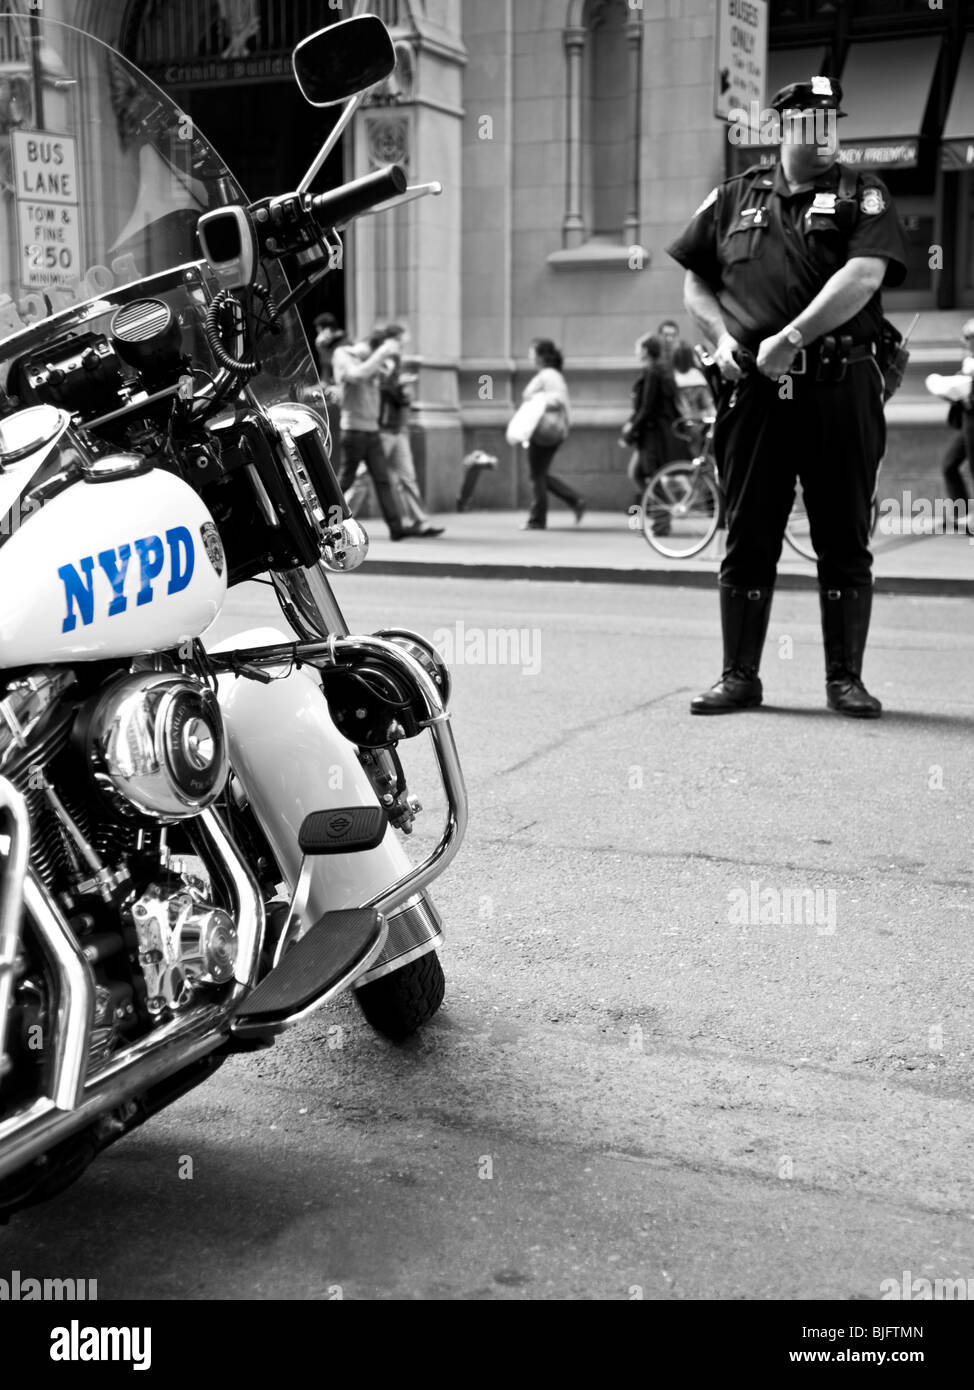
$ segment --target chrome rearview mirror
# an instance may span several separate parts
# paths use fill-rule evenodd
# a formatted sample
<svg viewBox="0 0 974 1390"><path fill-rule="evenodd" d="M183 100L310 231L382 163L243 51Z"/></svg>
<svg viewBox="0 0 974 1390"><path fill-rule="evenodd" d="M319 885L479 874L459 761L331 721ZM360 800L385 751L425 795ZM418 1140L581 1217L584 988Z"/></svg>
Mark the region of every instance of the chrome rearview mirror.
<svg viewBox="0 0 974 1390"><path fill-rule="evenodd" d="M396 67L396 54L387 28L376 15L363 15L345 20L320 30L300 42L294 50L292 60L296 80L303 96L312 106L323 107L340 103L374 86L389 76Z"/></svg>

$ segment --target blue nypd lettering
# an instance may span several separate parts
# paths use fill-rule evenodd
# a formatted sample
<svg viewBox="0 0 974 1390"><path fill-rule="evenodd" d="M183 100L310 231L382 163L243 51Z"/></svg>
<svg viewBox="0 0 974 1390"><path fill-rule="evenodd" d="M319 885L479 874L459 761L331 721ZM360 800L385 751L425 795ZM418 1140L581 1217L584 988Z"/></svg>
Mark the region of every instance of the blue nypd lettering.
<svg viewBox="0 0 974 1390"><path fill-rule="evenodd" d="M154 535L82 558L76 564L66 564L57 570L64 586L67 612L62 624L62 634L76 630L79 616L83 627L91 625L95 617L95 586L96 564L107 578L112 596L107 608L107 617L115 617L127 611L129 599L125 592L128 576L138 571L137 607L152 603L156 595L154 584L164 573L168 559L169 574L166 591L169 596L182 592L190 585L195 569L195 548L192 534L186 527L178 526L166 530L165 541Z"/></svg>

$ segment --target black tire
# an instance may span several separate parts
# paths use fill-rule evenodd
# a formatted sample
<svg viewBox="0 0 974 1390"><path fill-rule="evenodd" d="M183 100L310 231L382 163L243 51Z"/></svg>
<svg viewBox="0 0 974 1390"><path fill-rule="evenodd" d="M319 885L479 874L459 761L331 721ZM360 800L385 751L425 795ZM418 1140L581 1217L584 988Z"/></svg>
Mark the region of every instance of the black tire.
<svg viewBox="0 0 974 1390"><path fill-rule="evenodd" d="M388 975L355 990L356 997L366 1019L377 1032L394 1041L402 1041L414 1034L432 1018L443 1002L445 991L445 978L439 958L434 950Z"/></svg>

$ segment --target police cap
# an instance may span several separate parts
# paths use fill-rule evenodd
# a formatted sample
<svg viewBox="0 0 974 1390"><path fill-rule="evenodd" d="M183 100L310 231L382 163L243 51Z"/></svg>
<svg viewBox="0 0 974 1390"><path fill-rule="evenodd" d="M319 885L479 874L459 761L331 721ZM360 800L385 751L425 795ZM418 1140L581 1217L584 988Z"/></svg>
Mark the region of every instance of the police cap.
<svg viewBox="0 0 974 1390"><path fill-rule="evenodd" d="M806 82L792 83L780 89L772 99L770 104L771 108L779 112L791 109L811 110L819 109L836 111L837 116L844 116L848 114L840 109L842 98L842 88L838 81L824 76L815 76Z"/></svg>

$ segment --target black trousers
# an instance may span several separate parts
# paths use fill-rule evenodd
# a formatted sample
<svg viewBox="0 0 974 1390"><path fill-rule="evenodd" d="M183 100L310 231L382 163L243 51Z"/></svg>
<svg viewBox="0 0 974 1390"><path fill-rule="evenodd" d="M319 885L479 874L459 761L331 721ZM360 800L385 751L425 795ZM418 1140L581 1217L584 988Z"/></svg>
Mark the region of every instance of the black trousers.
<svg viewBox="0 0 974 1390"><path fill-rule="evenodd" d="M528 460L533 492L533 500L528 519L529 525L543 527L547 524L547 494L549 490L569 506L575 507L581 499L574 490L550 473L550 467L559 446L545 446L530 444L528 450Z"/></svg>
<svg viewBox="0 0 974 1390"><path fill-rule="evenodd" d="M974 497L967 484L963 469L967 456L967 449L964 430L955 432L943 455L941 465L948 496L951 500L967 501Z"/></svg>
<svg viewBox="0 0 974 1390"><path fill-rule="evenodd" d="M338 480L343 492L347 492L352 485L360 462L364 461L374 483L379 507L392 535L402 535L404 528L402 518L387 468L384 450L379 432L371 432L347 430L343 432L341 439L341 466Z"/></svg>
<svg viewBox="0 0 974 1390"><path fill-rule="evenodd" d="M958 438L963 441L964 451L972 477L974 477L974 408L962 412L962 427ZM974 502L974 493L966 488L961 470L963 457L957 458L953 475L959 485L955 488L952 484L951 474L947 467L947 460L945 456L944 470L952 500L965 499Z"/></svg>
<svg viewBox="0 0 974 1390"><path fill-rule="evenodd" d="M628 476L637 489L635 499L636 505L640 504L647 484L668 461L668 448L663 425L661 421L648 426L629 463Z"/></svg>
<svg viewBox="0 0 974 1390"><path fill-rule="evenodd" d="M849 364L843 382L816 384L814 375L790 377L791 397L783 384L751 371L733 388L728 382L719 402L714 441L718 469L725 495L728 532L726 555L721 567L720 584L727 587L772 588L774 583L786 525L794 500L796 478L801 481L813 545L817 553L819 585L825 589L867 588L871 583L872 558L869 545L872 503L886 440L881 373L872 358Z"/></svg>

